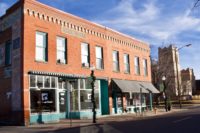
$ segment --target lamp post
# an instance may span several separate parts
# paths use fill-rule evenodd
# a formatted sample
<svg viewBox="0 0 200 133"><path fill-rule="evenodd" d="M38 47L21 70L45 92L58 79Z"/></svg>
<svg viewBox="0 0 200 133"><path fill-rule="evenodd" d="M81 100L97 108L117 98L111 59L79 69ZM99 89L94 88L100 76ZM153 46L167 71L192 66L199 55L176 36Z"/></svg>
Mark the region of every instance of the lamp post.
<svg viewBox="0 0 200 133"><path fill-rule="evenodd" d="M162 78L164 89L163 90L164 94L163 95L165 103L165 109L167 113L167 100L166 89L166 85L165 80L166 82L166 77L164 75Z"/></svg>
<svg viewBox="0 0 200 133"><path fill-rule="evenodd" d="M179 102L180 110L182 108L181 95L181 91L179 79L179 75L178 71L179 73L178 68L178 56L177 58L178 54L177 56L178 53L176 53L182 49L182 48L191 46L193 44L188 44L183 46L179 48L176 48L175 51L175 60L176 68L177 80L177 84L178 94Z"/></svg>
<svg viewBox="0 0 200 133"><path fill-rule="evenodd" d="M96 78L94 74L95 67L93 65L91 68L90 66L91 74L90 73L91 83L92 90L91 99L92 103L93 107L92 105L93 119L93 123L96 123L96 109L95 111L96 107L96 104L94 94L94 85Z"/></svg>

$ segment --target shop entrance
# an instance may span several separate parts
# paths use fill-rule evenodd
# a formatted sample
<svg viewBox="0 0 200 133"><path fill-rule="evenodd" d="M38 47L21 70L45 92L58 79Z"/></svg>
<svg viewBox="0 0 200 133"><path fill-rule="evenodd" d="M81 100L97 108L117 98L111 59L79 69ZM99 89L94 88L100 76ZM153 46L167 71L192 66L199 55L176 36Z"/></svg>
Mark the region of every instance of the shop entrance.
<svg viewBox="0 0 200 133"><path fill-rule="evenodd" d="M77 80L73 79L75 80L67 80L63 81L61 86L63 87L61 89L59 86L58 93L58 99L59 105L58 103L59 112L61 115L61 117L64 113L65 115L64 119L65 118L71 118L72 116L72 112L74 112L78 110L78 94L77 87L78 89L78 84Z"/></svg>

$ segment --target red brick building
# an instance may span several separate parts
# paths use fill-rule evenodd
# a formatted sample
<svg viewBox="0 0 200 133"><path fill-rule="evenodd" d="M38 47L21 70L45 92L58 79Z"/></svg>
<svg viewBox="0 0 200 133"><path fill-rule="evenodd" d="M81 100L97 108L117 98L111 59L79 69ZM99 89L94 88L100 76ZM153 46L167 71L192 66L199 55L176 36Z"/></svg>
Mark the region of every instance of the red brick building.
<svg viewBox="0 0 200 133"><path fill-rule="evenodd" d="M84 19L72 15L33 0L21 0L8 9L5 14L0 19L0 105L2 106L0 112L0 119L5 121L8 120L15 123L27 124L38 122L59 121L59 119L72 117L77 118L90 118L91 114L91 89L89 76L91 72L90 67L95 66L95 75L97 79L95 83L95 98L97 106L97 116L108 114L123 112L128 109L131 111L138 105L145 103L144 96L147 96L149 92L155 93L158 91L151 85L150 52L149 45L141 41L103 26L95 24Z"/></svg>

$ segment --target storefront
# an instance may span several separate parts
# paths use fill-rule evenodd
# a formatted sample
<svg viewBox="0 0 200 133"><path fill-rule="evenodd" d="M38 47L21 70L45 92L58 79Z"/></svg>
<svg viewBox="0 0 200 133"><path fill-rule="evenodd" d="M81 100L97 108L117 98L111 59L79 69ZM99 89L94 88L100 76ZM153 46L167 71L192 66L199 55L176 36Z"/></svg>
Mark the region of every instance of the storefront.
<svg viewBox="0 0 200 133"><path fill-rule="evenodd" d="M113 103L113 108L112 112L113 114L122 113L133 112L138 113L136 112L141 112L149 108L152 109L152 93L159 93L155 87L149 82L134 81L126 80L112 79L111 85L112 84ZM147 102L148 100L148 104Z"/></svg>
<svg viewBox="0 0 200 133"><path fill-rule="evenodd" d="M90 82L88 78L74 75L69 75L50 73L44 73L32 72L29 74L30 84L30 108L31 112L30 117L30 123L42 122L46 122L59 121L60 119L71 118L75 118L79 119L84 118L92 118L92 112L91 93L92 89L91 88ZM108 86L106 80L100 79L95 80L95 95L96 107L97 117L101 115L108 114L108 100L108 91L106 91Z"/></svg>

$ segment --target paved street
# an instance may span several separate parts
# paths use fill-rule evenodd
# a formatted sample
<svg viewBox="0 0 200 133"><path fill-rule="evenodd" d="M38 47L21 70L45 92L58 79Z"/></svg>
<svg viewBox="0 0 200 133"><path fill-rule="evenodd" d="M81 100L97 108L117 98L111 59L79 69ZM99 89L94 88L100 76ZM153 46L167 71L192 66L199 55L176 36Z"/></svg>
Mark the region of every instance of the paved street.
<svg viewBox="0 0 200 133"><path fill-rule="evenodd" d="M111 132L116 133L133 133L131 132L138 133L172 133L199 133L200 131L199 120L200 122L200 106L193 106L195 107L191 107L188 109L184 109L181 111L174 111L167 113L163 112L162 114L152 115L141 117L140 116L136 117L132 117L128 115L112 117L105 118L101 120L100 118L97 125L87 125L86 121L85 125L80 126L82 127L75 127L71 128L65 126L67 125L61 123L59 124L53 124L46 126L41 126L35 125L37 126L23 127L0 127L0 132L3 133L15 133L20 132L20 133L24 132L33 133L66 133L104 133L102 132L109 133ZM108 120L105 119L110 119Z"/></svg>

